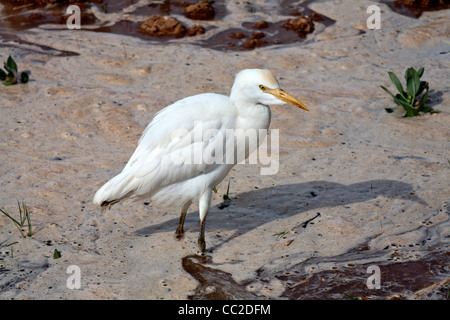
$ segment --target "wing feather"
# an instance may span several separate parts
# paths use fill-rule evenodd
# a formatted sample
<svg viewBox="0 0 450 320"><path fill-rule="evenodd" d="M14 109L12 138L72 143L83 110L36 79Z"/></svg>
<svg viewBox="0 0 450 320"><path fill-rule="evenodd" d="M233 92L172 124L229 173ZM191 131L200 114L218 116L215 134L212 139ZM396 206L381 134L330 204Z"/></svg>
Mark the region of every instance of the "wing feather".
<svg viewBox="0 0 450 320"><path fill-rule="evenodd" d="M216 94L201 94L183 99L165 108L156 114L154 118L144 131L135 151L121 173L112 179L99 190L94 198L94 202L100 204L109 204L118 199L130 196L150 196L166 186L198 177L199 175L206 174L216 169L221 163L206 163L203 159L203 153L212 150L219 150L225 143L226 129L234 128L235 124L233 109L228 97ZM197 154L201 151L201 157Z"/></svg>

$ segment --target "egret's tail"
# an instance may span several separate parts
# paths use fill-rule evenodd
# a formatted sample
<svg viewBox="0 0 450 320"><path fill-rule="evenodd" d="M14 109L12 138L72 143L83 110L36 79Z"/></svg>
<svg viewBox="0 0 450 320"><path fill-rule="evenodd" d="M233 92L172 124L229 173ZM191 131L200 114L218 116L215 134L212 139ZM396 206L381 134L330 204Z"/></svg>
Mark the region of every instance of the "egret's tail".
<svg viewBox="0 0 450 320"><path fill-rule="evenodd" d="M119 174L103 185L96 193L93 200L93 203L100 206L102 209L102 211L107 208L111 208L111 206L132 195L135 191L130 185L130 178L123 175L124 174Z"/></svg>

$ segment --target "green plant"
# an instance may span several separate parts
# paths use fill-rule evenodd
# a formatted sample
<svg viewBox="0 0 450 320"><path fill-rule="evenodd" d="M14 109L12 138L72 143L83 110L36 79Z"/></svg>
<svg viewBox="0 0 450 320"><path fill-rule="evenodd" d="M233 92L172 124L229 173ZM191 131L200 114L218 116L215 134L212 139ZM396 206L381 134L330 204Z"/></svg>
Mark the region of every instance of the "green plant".
<svg viewBox="0 0 450 320"><path fill-rule="evenodd" d="M0 67L0 80L4 81L3 85L7 86L12 85L18 83L18 70L16 62L15 62L11 56L9 56L7 60L4 64L4 69L5 67L6 72L2 69ZM29 76L27 72L22 72L20 75L20 82L24 83L28 82L29 78Z"/></svg>
<svg viewBox="0 0 450 320"><path fill-rule="evenodd" d="M15 242L10 243L5 245L4 244L6 241L0 243L0 248L3 247L10 247L11 251L10 250L10 255L12 259L14 258L13 247L13 245L18 243L17 241Z"/></svg>
<svg viewBox="0 0 450 320"><path fill-rule="evenodd" d="M429 86L428 82L420 80L424 72L424 68L423 67L416 71L413 67L407 69L404 76L406 81L406 92L398 78L393 72L388 72L390 78L399 93L395 95L382 85L381 88L391 95L396 103L404 108L406 112L405 117L409 117L418 116L420 112L425 113L429 112L432 113L436 113L440 112L432 109L432 107L425 105L428 98ZM391 109L387 108L386 112L392 112ZM420 99L418 98L424 91L424 93Z"/></svg>
<svg viewBox="0 0 450 320"><path fill-rule="evenodd" d="M353 295L349 293L345 292L344 291L343 295L348 298L352 300L357 300L357 298Z"/></svg>
<svg viewBox="0 0 450 320"><path fill-rule="evenodd" d="M54 251L53 255L53 259L57 259L61 258L62 255L60 251L55 248Z"/></svg>
<svg viewBox="0 0 450 320"><path fill-rule="evenodd" d="M301 226L302 228L306 228L308 224L317 218L321 216L320 213L321 212L317 212L316 216L313 217L301 223L296 225L288 230L282 231L278 233L273 234L273 236L276 236L278 241L280 239L288 233L295 230L296 229Z"/></svg>
<svg viewBox="0 0 450 320"><path fill-rule="evenodd" d="M223 209L231 205L231 200L229 196L230 180L229 180L227 188L227 190L226 194L223 195L223 199L224 201L219 205L218 209ZM217 190L216 191L217 193Z"/></svg>
<svg viewBox="0 0 450 320"><path fill-rule="evenodd" d="M31 213L24 202L22 202L22 208L18 200L19 215L19 219L18 220L14 219L11 215L2 209L0 209L0 213L1 212L9 218L14 224L20 232L23 238L28 237L26 236L30 237L33 235L31 222L30 215ZM24 232L25 224L26 221L27 223L28 232Z"/></svg>

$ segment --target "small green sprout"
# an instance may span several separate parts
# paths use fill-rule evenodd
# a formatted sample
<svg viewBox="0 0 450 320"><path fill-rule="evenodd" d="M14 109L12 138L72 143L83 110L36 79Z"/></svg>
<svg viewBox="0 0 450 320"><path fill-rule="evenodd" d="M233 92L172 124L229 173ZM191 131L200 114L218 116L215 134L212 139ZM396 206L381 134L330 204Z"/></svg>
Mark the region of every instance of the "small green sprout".
<svg viewBox="0 0 450 320"><path fill-rule="evenodd" d="M223 200L228 200L229 198L229 192L230 184L230 180L229 180L227 188L227 190L226 194L223 195Z"/></svg>
<svg viewBox="0 0 450 320"><path fill-rule="evenodd" d="M404 91L403 87L397 76L392 72L388 72L390 78L399 93L395 95L382 85L381 88L391 95L394 100L397 104L405 109L406 113L403 117L412 117L417 116L421 113L436 113L440 112L432 109L432 107L425 105L428 99L429 86L428 82L420 80L424 72L424 68L423 67L416 71L413 67L407 69L404 76L406 81L406 91ZM386 108L387 112L391 113L393 109ZM418 98L424 91L424 93L420 99Z"/></svg>
<svg viewBox="0 0 450 320"><path fill-rule="evenodd" d="M308 224L317 218L321 216L320 213L321 212L317 212L316 216L313 217L299 224L298 224L291 228L287 230L282 231L278 233L273 234L272 236L276 236L277 238L275 239L279 240L280 239L288 233L293 231L299 227L306 228Z"/></svg>
<svg viewBox="0 0 450 320"><path fill-rule="evenodd" d="M55 248L54 251L53 255L53 259L57 259L61 258L62 255L60 251Z"/></svg>
<svg viewBox="0 0 450 320"><path fill-rule="evenodd" d="M10 255L12 259L14 258L13 245L18 243L17 241L15 242L10 243L5 245L4 244L6 241L0 243L0 248L3 247L9 247L11 248Z"/></svg>
<svg viewBox="0 0 450 320"><path fill-rule="evenodd" d="M18 77L19 75L17 65L13 58L10 55L7 60L4 64L5 72L4 70L0 68L0 80L3 81L3 85L7 86L17 84L18 82ZM27 72L24 72L20 73L20 82L23 83L27 83L29 79L29 76Z"/></svg>
<svg viewBox="0 0 450 320"><path fill-rule="evenodd" d="M223 195L223 199L224 201L219 205L218 209L222 209L221 210L231 205L231 200L229 196L230 180L229 180L227 188L227 190L226 194ZM217 193L217 190L216 191Z"/></svg>
<svg viewBox="0 0 450 320"><path fill-rule="evenodd" d="M357 300L357 298L353 295L349 293L345 292L344 291L343 295L348 298L352 300Z"/></svg>
<svg viewBox="0 0 450 320"><path fill-rule="evenodd" d="M9 218L14 224L17 228L21 234L23 238L30 237L33 235L31 222L30 215L31 213L24 202L22 202L22 208L18 200L19 215L19 219L18 220L14 219L11 215L2 209L0 209L0 213L1 212ZM28 232L24 232L25 222L27 222L27 224Z"/></svg>
<svg viewBox="0 0 450 320"><path fill-rule="evenodd" d="M277 237L276 240L279 240L280 239L290 231L292 230L284 230L286 231L282 231L278 233L273 234L272 236L276 236Z"/></svg>

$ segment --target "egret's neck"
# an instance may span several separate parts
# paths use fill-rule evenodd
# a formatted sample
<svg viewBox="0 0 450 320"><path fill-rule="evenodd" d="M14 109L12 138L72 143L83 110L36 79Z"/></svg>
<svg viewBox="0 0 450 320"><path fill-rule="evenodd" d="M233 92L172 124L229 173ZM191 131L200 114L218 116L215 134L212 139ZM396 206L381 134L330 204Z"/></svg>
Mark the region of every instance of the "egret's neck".
<svg viewBox="0 0 450 320"><path fill-rule="evenodd" d="M237 104L235 103L236 108L238 113L238 117L236 125L236 128L245 129L243 130L252 129L258 130L261 129L268 129L270 124L271 118L271 111L269 106L261 104L254 103L243 101L239 101Z"/></svg>
<svg viewBox="0 0 450 320"><path fill-rule="evenodd" d="M248 93L248 88L236 80L230 92L230 101L235 107L238 114L238 118L236 124L236 128L247 130L248 129L268 129L270 124L271 116L271 112L269 106L258 103L252 95Z"/></svg>

